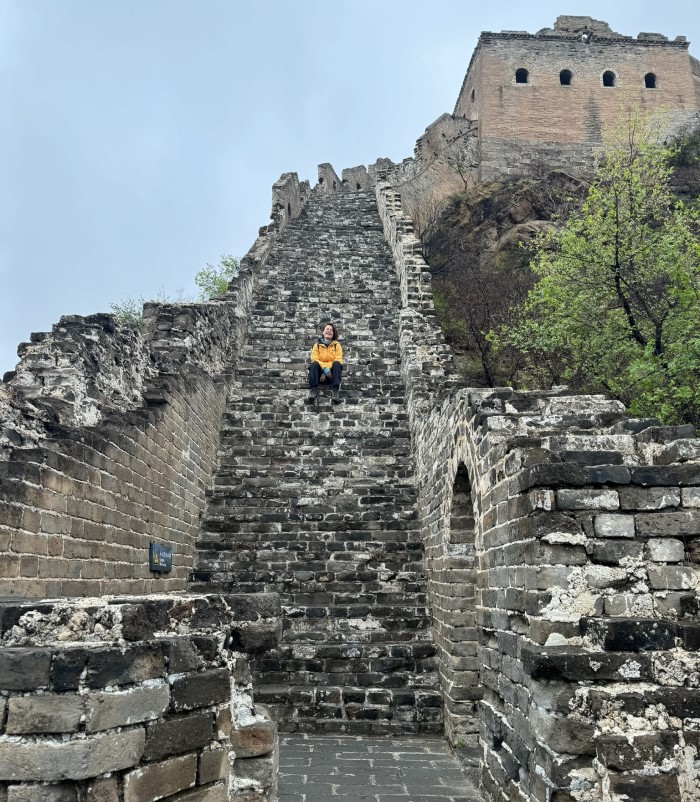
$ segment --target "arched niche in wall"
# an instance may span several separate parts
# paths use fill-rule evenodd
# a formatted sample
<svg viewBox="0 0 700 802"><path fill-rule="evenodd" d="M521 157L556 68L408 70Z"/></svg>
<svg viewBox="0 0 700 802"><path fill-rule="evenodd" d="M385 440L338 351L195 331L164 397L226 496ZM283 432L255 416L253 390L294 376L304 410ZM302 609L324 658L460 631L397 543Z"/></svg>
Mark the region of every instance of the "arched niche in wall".
<svg viewBox="0 0 700 802"><path fill-rule="evenodd" d="M655 74L649 71L644 77L645 88L650 89L657 89L657 79Z"/></svg>
<svg viewBox="0 0 700 802"><path fill-rule="evenodd" d="M571 71L572 70L564 69L560 71L559 79L560 77L560 85L565 86L570 86L572 82L573 75Z"/></svg>
<svg viewBox="0 0 700 802"><path fill-rule="evenodd" d="M616 74L612 71L608 70L603 73L602 78L602 83L604 87L614 87L616 84Z"/></svg>
<svg viewBox="0 0 700 802"><path fill-rule="evenodd" d="M475 525L469 473L464 463L459 463L453 486L452 503L450 518L449 543L449 551L451 555L468 556L473 559L475 555Z"/></svg>
<svg viewBox="0 0 700 802"><path fill-rule="evenodd" d="M518 68L515 73L515 82L519 84L527 84L529 79L529 74L527 69L523 68Z"/></svg>
<svg viewBox="0 0 700 802"><path fill-rule="evenodd" d="M444 703L445 729L448 739L453 743L461 742L476 747L478 728L478 703L482 696L482 689L479 679L479 661L478 652L476 524L473 495L468 467L461 461L457 467L452 489L452 497L449 512L449 529L446 533L445 556L442 589L444 604L439 628L444 637L437 638L440 649L440 672Z"/></svg>

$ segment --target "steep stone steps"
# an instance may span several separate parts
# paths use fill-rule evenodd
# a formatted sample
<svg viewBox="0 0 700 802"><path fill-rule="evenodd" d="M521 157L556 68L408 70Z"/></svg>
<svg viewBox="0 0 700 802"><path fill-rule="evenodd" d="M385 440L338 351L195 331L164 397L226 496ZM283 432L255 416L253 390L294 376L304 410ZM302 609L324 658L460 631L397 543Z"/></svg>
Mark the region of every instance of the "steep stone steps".
<svg viewBox="0 0 700 802"><path fill-rule="evenodd" d="M416 499L398 341L399 288L372 194L361 192L312 197L301 216L288 225L256 282L250 328L222 424L218 467L208 499L193 587L280 592L286 618L280 649L256 664L256 698L269 703L283 730L359 732L433 732L441 730L441 710L425 591L422 544L416 526ZM318 405L306 406L308 354L322 319L331 318L340 330L345 362L340 405L331 405L329 388L322 387Z"/></svg>

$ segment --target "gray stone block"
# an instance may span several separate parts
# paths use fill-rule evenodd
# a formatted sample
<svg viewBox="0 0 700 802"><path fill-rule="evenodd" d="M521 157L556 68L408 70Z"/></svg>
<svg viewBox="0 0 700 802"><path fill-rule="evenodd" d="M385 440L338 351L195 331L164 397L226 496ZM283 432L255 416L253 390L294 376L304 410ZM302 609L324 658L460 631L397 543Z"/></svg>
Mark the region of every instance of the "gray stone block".
<svg viewBox="0 0 700 802"><path fill-rule="evenodd" d="M659 539L651 538L647 544L649 559L653 562L665 562L670 563L681 562L685 557L685 549L683 541L667 538Z"/></svg>
<svg viewBox="0 0 700 802"><path fill-rule="evenodd" d="M119 802L119 789L116 775L107 778L99 779L87 786L85 798L85 802Z"/></svg>
<svg viewBox="0 0 700 802"><path fill-rule="evenodd" d="M686 511L649 513L635 515L637 535L650 537L663 536L677 537L682 535L689 536L700 535L700 510L684 510Z"/></svg>
<svg viewBox="0 0 700 802"><path fill-rule="evenodd" d="M619 509L620 504L617 490L604 490L582 489L578 490L570 489L562 489L557 491L557 495L556 504L558 509L577 510L604 510L613 511Z"/></svg>
<svg viewBox="0 0 700 802"><path fill-rule="evenodd" d="M228 777L230 769L228 753L228 750L220 748L201 752L199 759L198 784L205 785Z"/></svg>
<svg viewBox="0 0 700 802"><path fill-rule="evenodd" d="M183 715L157 722L148 726L144 759L149 761L158 760L174 755L196 750L210 744L213 737L214 714L208 711Z"/></svg>
<svg viewBox="0 0 700 802"><path fill-rule="evenodd" d="M183 792L172 799L172 802L232 802L236 800L242 800L234 790L232 796L228 794L225 785L219 783L207 788L199 788ZM260 796L261 802L267 802L269 801Z"/></svg>
<svg viewBox="0 0 700 802"><path fill-rule="evenodd" d="M276 777L276 756L273 754L264 757L246 758L237 758L234 762L234 773L236 777L251 780L264 788L273 785Z"/></svg>
<svg viewBox="0 0 700 802"><path fill-rule="evenodd" d="M49 650L15 647L0 649L0 689L28 691L48 686L51 661L51 656Z"/></svg>
<svg viewBox="0 0 700 802"><path fill-rule="evenodd" d="M694 586L694 581L695 573L692 568L681 567L677 566L653 566L648 567L649 585L654 590L691 590Z"/></svg>
<svg viewBox="0 0 700 802"><path fill-rule="evenodd" d="M700 508L700 487L690 487L686 488L682 488L680 492L681 493L682 505L687 508Z"/></svg>
<svg viewBox="0 0 700 802"><path fill-rule="evenodd" d="M84 698L76 695L62 695L53 694L44 696L10 697L8 704L8 717L5 731L10 734L45 733L67 733L77 731L83 714L85 703Z"/></svg>
<svg viewBox="0 0 700 802"><path fill-rule="evenodd" d="M171 706L174 711L184 711L229 701L231 692L229 672L225 669L216 669L193 674L173 680L171 684Z"/></svg>
<svg viewBox="0 0 700 802"><path fill-rule="evenodd" d="M195 785L196 780L197 760L196 754L190 754L142 767L126 774L124 778L124 802L151 802L177 793Z"/></svg>
<svg viewBox="0 0 700 802"><path fill-rule="evenodd" d="M92 693L87 696L86 721L85 732L94 732L141 722L157 718L169 708L170 694L168 683L161 680L156 680L151 684L137 686L121 691Z"/></svg>
<svg viewBox="0 0 700 802"><path fill-rule="evenodd" d="M78 789L76 785L72 784L62 784L58 785L10 785L7 790L7 802L78 802Z"/></svg>
<svg viewBox="0 0 700 802"><path fill-rule="evenodd" d="M618 489L622 510L657 510L669 507L678 507L681 503L681 490L673 487L660 487L642 488L633 486ZM688 488L689 491L695 488Z"/></svg>
<svg viewBox="0 0 700 802"><path fill-rule="evenodd" d="M596 537L607 538L635 538L635 523L634 516L630 515L608 514L603 514L594 516L594 529Z"/></svg>
<svg viewBox="0 0 700 802"><path fill-rule="evenodd" d="M272 721L263 721L241 727L231 732L231 745L235 752L237 758L243 758L260 756L272 752L275 746L277 734L276 724Z"/></svg>
<svg viewBox="0 0 700 802"><path fill-rule="evenodd" d="M142 756L145 742L145 731L141 728L113 734L99 734L89 738L69 741L42 740L34 743L0 743L0 780L13 781L37 781L56 782L62 780L83 780L109 772L122 770L138 764Z"/></svg>

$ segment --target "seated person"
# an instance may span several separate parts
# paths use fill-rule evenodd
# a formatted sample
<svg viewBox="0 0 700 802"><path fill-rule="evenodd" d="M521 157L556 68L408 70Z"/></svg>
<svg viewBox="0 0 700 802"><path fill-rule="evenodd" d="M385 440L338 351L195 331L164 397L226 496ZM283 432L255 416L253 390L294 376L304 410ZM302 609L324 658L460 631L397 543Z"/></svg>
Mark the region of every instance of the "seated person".
<svg viewBox="0 0 700 802"><path fill-rule="evenodd" d="M330 383L332 388L332 400L334 404L340 403L339 393L342 371L342 346L337 342L338 332L335 326L329 322L324 322L321 328L321 336L313 346L310 355L311 363L309 369L309 393L307 402L311 404L316 402L318 394L319 383Z"/></svg>

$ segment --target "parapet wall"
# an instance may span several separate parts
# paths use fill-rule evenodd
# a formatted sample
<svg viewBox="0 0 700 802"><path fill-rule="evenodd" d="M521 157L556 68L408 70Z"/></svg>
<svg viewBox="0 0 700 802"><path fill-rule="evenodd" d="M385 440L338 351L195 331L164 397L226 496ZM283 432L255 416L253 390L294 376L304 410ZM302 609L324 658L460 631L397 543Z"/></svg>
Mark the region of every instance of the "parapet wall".
<svg viewBox="0 0 700 802"><path fill-rule="evenodd" d="M419 520L425 545L434 638L438 650L446 729L451 741L477 747L482 754L482 783L492 800L604 802L613 799L697 801L700 784L700 618L700 442L692 437L692 427L663 427L652 421L628 419L621 405L598 396L475 390L458 386L431 310L429 286L416 240L395 192L385 184L376 188L380 209L402 284L401 349L417 477Z"/></svg>
<svg viewBox="0 0 700 802"><path fill-rule="evenodd" d="M128 600L94 599L0 606L1 624L0 673L0 798L11 802L152 802L158 799L194 802L270 802L276 798L277 741L275 723L253 701L249 665L250 655L275 647L281 630L279 600L273 593L253 596L232 595L136 597Z"/></svg>
<svg viewBox="0 0 700 802"><path fill-rule="evenodd" d="M0 595L27 597L96 596L107 594L136 594L183 590L193 566L194 544L216 460L220 428L229 382L245 338L255 270L264 270L272 246L290 219L298 215L308 195L308 184L299 184L295 174L285 174L273 187L272 223L263 228L224 297L202 304L145 304L142 330L118 325L112 315L62 318L50 333L33 335L31 343L20 346L20 364L0 385L0 576ZM173 572L154 575L147 566L150 542L173 548Z"/></svg>

